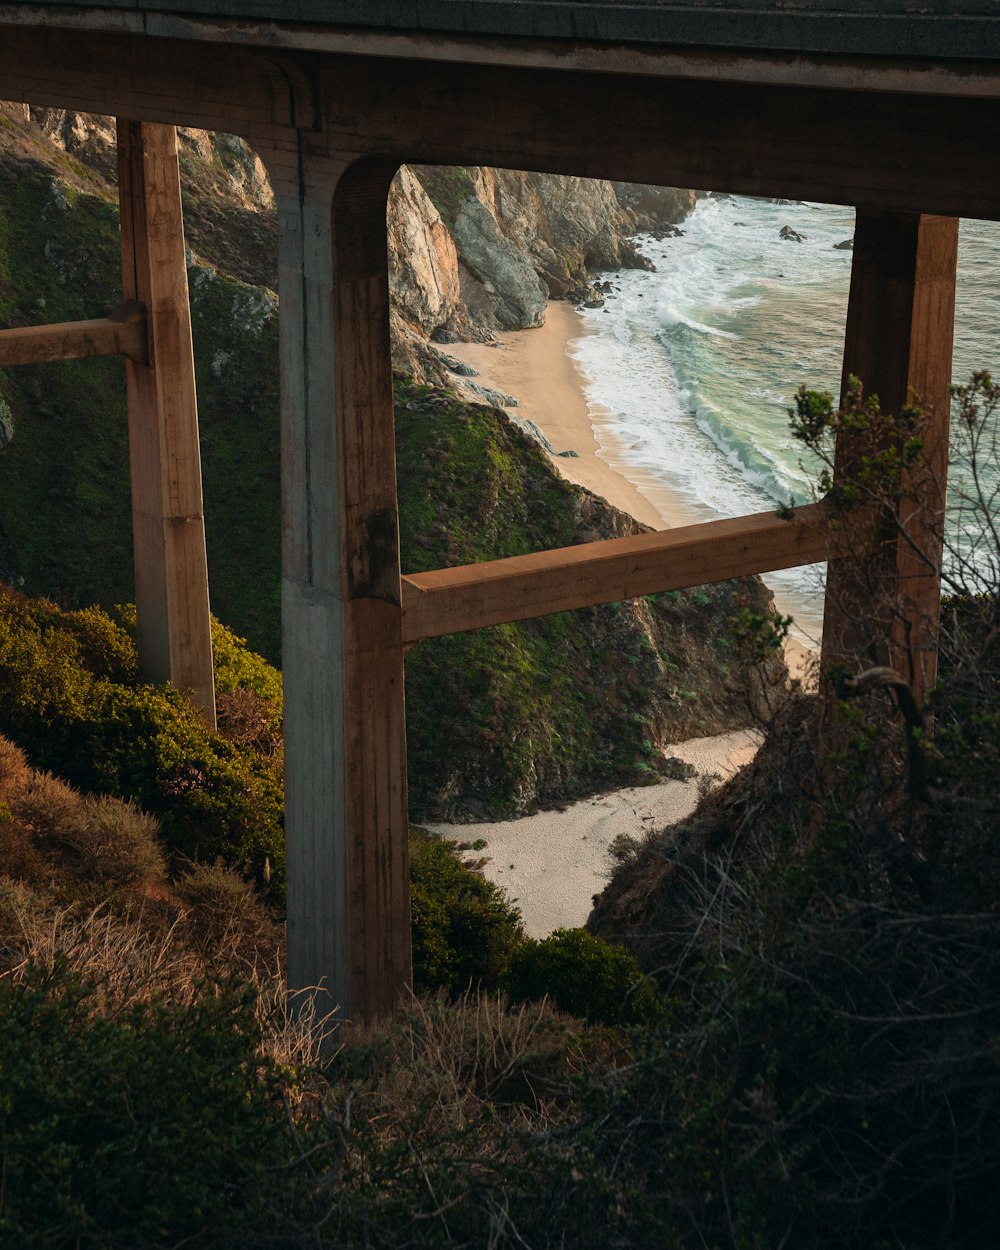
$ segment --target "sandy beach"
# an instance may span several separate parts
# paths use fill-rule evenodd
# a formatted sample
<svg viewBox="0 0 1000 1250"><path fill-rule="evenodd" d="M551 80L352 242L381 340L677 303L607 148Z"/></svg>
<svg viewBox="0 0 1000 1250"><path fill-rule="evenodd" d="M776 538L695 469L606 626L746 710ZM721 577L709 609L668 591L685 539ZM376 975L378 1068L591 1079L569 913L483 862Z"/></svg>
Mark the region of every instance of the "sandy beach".
<svg viewBox="0 0 1000 1250"><path fill-rule="evenodd" d="M553 464L564 477L595 492L656 530L694 523L696 518L653 477L625 464L614 436L602 427L600 410L591 410L583 393L581 374L566 349L570 341L589 332L586 325L568 302L550 301L544 326L532 330L499 332L495 344L460 343L448 346L448 352L477 369L481 375L477 381L518 399L515 415L532 420L546 435L556 452L576 451L576 458L553 457Z"/></svg>
<svg viewBox="0 0 1000 1250"><path fill-rule="evenodd" d="M724 780L752 759L761 740L755 731L741 730L715 737L692 739L670 747L667 752L693 766L696 775L685 781L663 781L655 785L624 789L584 799L562 810L546 811L516 820L462 825L431 825L427 827L468 848L462 859L502 888L521 911L528 936L543 937L558 927L582 927L590 912L593 896L601 891L609 879L613 862L607 850L618 836L641 838L652 829L660 829L686 817L696 807L700 781Z"/></svg>
<svg viewBox="0 0 1000 1250"><path fill-rule="evenodd" d="M610 875L613 862L607 850L617 836L641 837L652 828L662 828L687 816L697 804L699 779L726 778L751 760L759 744L758 733L742 730L716 737L696 739L670 746L667 753L693 765L696 775L687 781L668 781L591 797L559 811L547 811L517 820L466 825L435 825L429 827L469 849L463 856L517 901L529 936L540 937L559 927L582 926L590 912L593 894L600 892ZM499 333L493 344L460 343L448 346L449 353L476 368L479 382L518 399L513 414L532 420L550 441L556 453L572 449L576 457L551 456L553 465L564 477L591 490L656 530L695 523L697 519L654 478L627 464L613 435L602 424L600 411L591 409L583 393L583 379L567 348L571 341L589 331L567 302L549 303L546 323L538 329ZM795 640L788 640L785 653L793 676L804 676L814 654Z"/></svg>

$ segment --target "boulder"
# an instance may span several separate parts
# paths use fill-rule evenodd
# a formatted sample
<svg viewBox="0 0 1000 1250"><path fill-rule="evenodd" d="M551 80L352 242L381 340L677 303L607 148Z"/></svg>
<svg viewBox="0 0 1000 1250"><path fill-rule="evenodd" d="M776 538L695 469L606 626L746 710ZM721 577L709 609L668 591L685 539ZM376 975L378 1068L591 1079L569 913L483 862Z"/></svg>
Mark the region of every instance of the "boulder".
<svg viewBox="0 0 1000 1250"><path fill-rule="evenodd" d="M451 231L465 263L479 281L489 300L497 324L504 329L521 329L539 326L544 322L548 291L524 252L501 233L497 220L483 201L477 198L469 198L459 208Z"/></svg>
<svg viewBox="0 0 1000 1250"><path fill-rule="evenodd" d="M516 407L519 401L514 397L470 381L464 383L465 388L477 402L485 403L491 407L498 408Z"/></svg>
<svg viewBox="0 0 1000 1250"><path fill-rule="evenodd" d="M471 365L453 356L443 353L438 353L440 360L447 369L456 374L466 377L475 377L479 376L479 372Z"/></svg>

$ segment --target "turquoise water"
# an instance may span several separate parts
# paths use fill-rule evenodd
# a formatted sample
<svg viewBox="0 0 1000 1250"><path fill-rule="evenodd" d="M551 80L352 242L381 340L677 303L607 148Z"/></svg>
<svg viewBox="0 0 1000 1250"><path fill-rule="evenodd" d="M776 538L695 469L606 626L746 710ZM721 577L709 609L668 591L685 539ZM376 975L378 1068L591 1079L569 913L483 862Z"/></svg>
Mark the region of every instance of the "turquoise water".
<svg viewBox="0 0 1000 1250"><path fill-rule="evenodd" d="M802 463L803 448L789 434L788 412L799 384L838 392L852 252L834 247L854 234L854 210L806 203L777 203L735 197L703 200L683 225L683 238L638 241L658 270L616 273L605 309L581 312L591 332L574 341L570 348L587 380L586 394L602 427L613 435L612 460L627 473L630 467L652 475L680 499L697 520L764 510L779 502L810 500L816 466ZM961 223L954 378L961 382L977 367L1000 371L1000 224L976 222ZM822 605L821 566L767 575L783 610L792 612L802 635L818 639ZM803 235L803 243L780 239L784 225Z"/></svg>

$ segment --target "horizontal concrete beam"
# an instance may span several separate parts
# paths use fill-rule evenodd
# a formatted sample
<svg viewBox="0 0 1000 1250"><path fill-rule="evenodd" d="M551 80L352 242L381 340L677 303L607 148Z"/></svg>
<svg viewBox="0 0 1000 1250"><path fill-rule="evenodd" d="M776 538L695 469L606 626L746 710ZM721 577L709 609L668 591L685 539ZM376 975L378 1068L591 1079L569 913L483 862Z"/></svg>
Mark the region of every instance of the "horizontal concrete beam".
<svg viewBox="0 0 1000 1250"><path fill-rule="evenodd" d="M992 0L964 0L960 3L916 6L909 0L799 0L794 6L775 0L727 0L724 5L685 0L534 0L373 0L297 0L154 0L105 0L98 4L68 6L64 0L35 0L31 5L7 5L10 21L89 26L106 30L136 29L158 34L172 17L187 19L188 32L209 40L226 24L248 27L259 46L276 45L285 31L332 28L422 34L444 41L453 36L571 44L619 45L762 49L781 52L939 59L948 57L994 60L999 20Z"/></svg>
<svg viewBox="0 0 1000 1250"><path fill-rule="evenodd" d="M112 355L122 355L138 363L147 364L149 360L146 306L135 300L121 305L106 318L0 330L0 367L43 363Z"/></svg>
<svg viewBox="0 0 1000 1250"><path fill-rule="evenodd" d="M787 517L772 513L761 513L459 567L402 576L402 626L404 646L428 638L600 604L817 562L827 559L827 523L822 503L793 509Z"/></svg>

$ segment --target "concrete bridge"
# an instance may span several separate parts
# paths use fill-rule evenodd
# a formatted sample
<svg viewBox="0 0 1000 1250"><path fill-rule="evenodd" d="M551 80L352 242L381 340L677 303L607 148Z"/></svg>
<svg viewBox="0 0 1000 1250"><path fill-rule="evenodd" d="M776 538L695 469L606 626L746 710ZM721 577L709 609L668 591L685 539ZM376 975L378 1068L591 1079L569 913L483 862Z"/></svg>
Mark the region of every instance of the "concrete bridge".
<svg viewBox="0 0 1000 1250"><path fill-rule="evenodd" d="M583 547L407 577L399 570L384 208L390 180L401 162L496 166L855 205L858 215L843 364L892 412L915 393L933 417L930 448L939 481L907 528L919 551L879 523L853 535L854 544L878 545L893 576L918 698L933 684L940 584L936 540L945 476L958 215L1000 219L1000 17L992 0L804 0L793 8L772 0L583 0L195 0L62 5L0 3L0 98L117 116L125 304L111 319L0 333L0 365L116 352L126 357L140 657L147 677L175 682L214 718L200 468L174 125L181 124L241 134L263 158L275 187L280 233L283 525L283 662L285 687L289 982L294 987L320 985L348 1018L372 1018L391 1011L410 973L403 667L405 648L427 636L831 558L823 661L853 660L876 647L897 659L903 642L874 617L850 560L839 554L818 505Z"/></svg>

